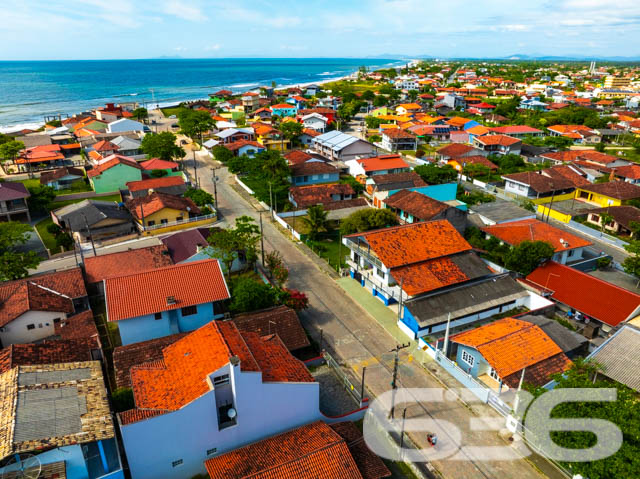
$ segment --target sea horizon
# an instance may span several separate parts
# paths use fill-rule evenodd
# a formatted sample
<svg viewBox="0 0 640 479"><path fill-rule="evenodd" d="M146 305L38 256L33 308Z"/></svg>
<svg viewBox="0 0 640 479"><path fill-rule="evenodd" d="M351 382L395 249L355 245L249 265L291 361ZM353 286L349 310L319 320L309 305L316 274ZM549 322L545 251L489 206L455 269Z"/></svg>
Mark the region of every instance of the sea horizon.
<svg viewBox="0 0 640 479"><path fill-rule="evenodd" d="M373 69L402 65L406 61L389 58L333 58L325 57L289 58L170 58L87 60L18 60L0 61L0 131L5 132L42 126L45 116L69 116L112 102L136 101L143 106L170 106L181 102L207 98L208 94L223 88L239 92L275 82L280 87L323 82L346 77L363 65Z"/></svg>

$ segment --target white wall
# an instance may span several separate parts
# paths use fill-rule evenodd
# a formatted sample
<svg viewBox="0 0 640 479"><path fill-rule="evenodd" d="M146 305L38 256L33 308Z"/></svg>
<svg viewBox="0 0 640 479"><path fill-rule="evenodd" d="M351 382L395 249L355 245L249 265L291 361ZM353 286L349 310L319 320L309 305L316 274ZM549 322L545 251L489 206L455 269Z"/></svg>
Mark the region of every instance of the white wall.
<svg viewBox="0 0 640 479"><path fill-rule="evenodd" d="M364 175L365 173L364 169L360 163L356 160L355 159L353 160L349 160L344 163L348 166L348 171L351 176L355 177L359 175Z"/></svg>
<svg viewBox="0 0 640 479"><path fill-rule="evenodd" d="M12 344L23 344L37 341L53 335L55 331L53 322L55 318L65 319L67 315L61 312L52 312L28 311L6 325L3 332L0 332L0 339L4 348ZM30 324L34 324L36 328L29 330L26 326Z"/></svg>
<svg viewBox="0 0 640 479"><path fill-rule="evenodd" d="M527 197L529 194L529 187L521 184L506 180L505 183L505 192L514 194L520 196Z"/></svg>
<svg viewBox="0 0 640 479"><path fill-rule="evenodd" d="M205 471L204 462L208 458L321 418L319 407L319 383L262 383L262 373L240 372L240 366L235 366L230 375L234 388L237 425L219 431L215 398L215 393L213 389L180 410L121 427L124 444L132 475L136 479L177 478L184 479ZM230 372L228 365L210 376L216 376ZM183 464L174 468L171 462L183 459ZM206 451L213 448L218 450L208 457Z"/></svg>

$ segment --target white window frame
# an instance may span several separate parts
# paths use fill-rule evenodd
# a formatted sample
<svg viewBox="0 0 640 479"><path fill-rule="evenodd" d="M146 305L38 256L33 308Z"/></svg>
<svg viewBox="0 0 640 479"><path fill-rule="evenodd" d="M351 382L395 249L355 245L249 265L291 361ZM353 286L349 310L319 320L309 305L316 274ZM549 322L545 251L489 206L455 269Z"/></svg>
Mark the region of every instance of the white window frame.
<svg viewBox="0 0 640 479"><path fill-rule="evenodd" d="M461 353L461 360L466 364L472 367L475 365L475 358L469 353L465 350L463 349Z"/></svg>
<svg viewBox="0 0 640 479"><path fill-rule="evenodd" d="M498 382L502 381L501 380L497 372L494 368L491 368L489 375L492 378Z"/></svg>

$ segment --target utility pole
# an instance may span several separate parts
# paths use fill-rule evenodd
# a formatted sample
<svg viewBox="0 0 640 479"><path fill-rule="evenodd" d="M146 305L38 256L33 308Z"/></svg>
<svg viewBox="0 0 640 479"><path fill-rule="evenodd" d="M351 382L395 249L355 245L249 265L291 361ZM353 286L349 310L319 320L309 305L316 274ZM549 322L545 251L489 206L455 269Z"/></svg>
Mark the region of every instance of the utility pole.
<svg viewBox="0 0 640 479"><path fill-rule="evenodd" d="M273 219L273 204L272 189L272 185L270 181L269 183L270 201L270 205L269 203L270 209L270 213Z"/></svg>
<svg viewBox="0 0 640 479"><path fill-rule="evenodd" d="M450 329L451 313L448 313L447 323L446 328L444 343L443 348L443 353L446 359L447 354L449 338Z"/></svg>
<svg viewBox="0 0 640 479"><path fill-rule="evenodd" d="M400 290L398 308L398 321L402 320L401 319L403 304L403 286L404 278L401 278L400 285Z"/></svg>
<svg viewBox="0 0 640 479"><path fill-rule="evenodd" d="M520 400L520 394L522 386L522 385L524 381L525 372L526 368L525 367L522 371L521 376L516 394L516 397L514 403L514 411L517 416Z"/></svg>
<svg viewBox="0 0 640 479"><path fill-rule="evenodd" d="M214 205L217 213L218 208L217 197L217 181L216 170L217 169L213 168L211 169L212 173L212 178L214 189Z"/></svg>
<svg viewBox="0 0 640 479"><path fill-rule="evenodd" d="M400 442L400 453L402 456L403 452L404 440L405 424L406 412L407 408L403 408L402 421L401 431Z"/></svg>
<svg viewBox="0 0 640 479"><path fill-rule="evenodd" d="M194 177L196 189L198 186L197 165L195 150L194 148L193 150L193 143L192 146L193 157L194 167Z"/></svg>
<svg viewBox="0 0 640 479"><path fill-rule="evenodd" d="M395 402L395 398L397 386L397 379L399 356L399 351L409 347L410 343L398 345L393 349L389 352L395 352L393 376L391 384L392 388L392 402L389 417L390 419L394 419Z"/></svg>
<svg viewBox="0 0 640 479"><path fill-rule="evenodd" d="M259 211L260 223L260 232L261 252L262 261L263 269L265 266L265 259L264 248L263 233L262 210Z"/></svg>
<svg viewBox="0 0 640 479"><path fill-rule="evenodd" d="M361 404L360 404L362 407L362 403L364 399L364 395L365 377L366 367L363 367L362 371L361 386L360 390Z"/></svg>
<svg viewBox="0 0 640 479"><path fill-rule="evenodd" d="M86 216L86 215L83 214L82 217L83 215L84 222L87 229L88 233L91 243L94 255L94 257L97 256L94 242L89 226Z"/></svg>

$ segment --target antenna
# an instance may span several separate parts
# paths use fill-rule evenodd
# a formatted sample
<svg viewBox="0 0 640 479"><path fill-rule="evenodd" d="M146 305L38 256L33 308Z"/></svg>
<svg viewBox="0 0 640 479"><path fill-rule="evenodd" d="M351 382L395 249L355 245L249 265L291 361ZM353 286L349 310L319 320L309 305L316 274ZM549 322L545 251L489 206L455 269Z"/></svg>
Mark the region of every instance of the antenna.
<svg viewBox="0 0 640 479"><path fill-rule="evenodd" d="M28 453L22 454L23 455L17 454L13 455L6 465L3 468L1 479L39 479L42 467L41 463L38 457Z"/></svg>

